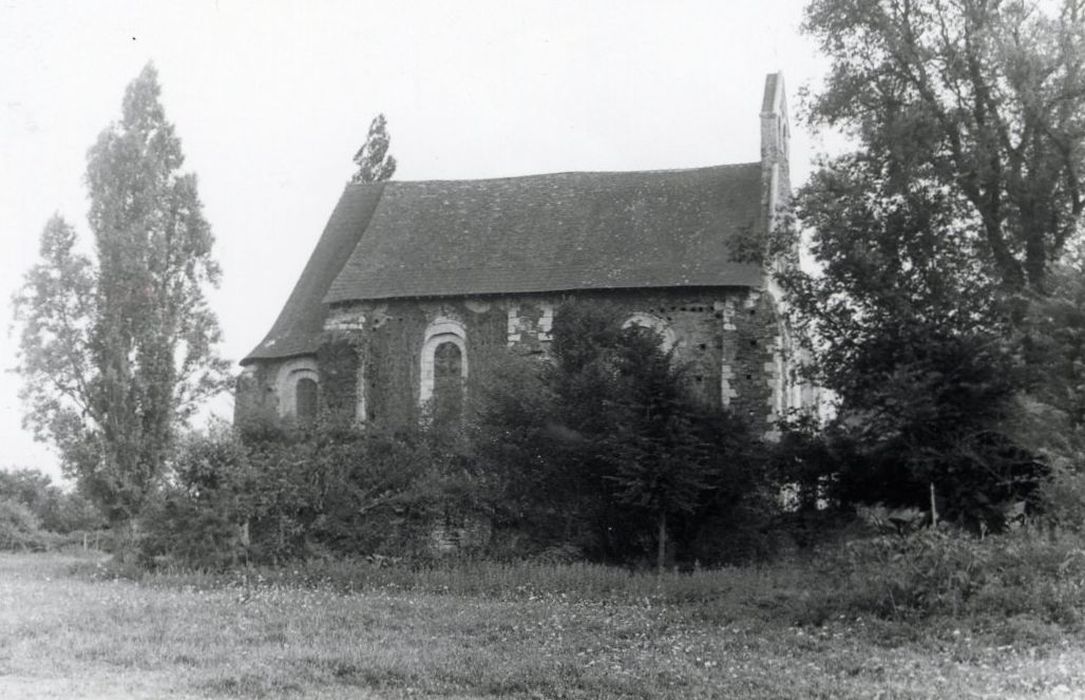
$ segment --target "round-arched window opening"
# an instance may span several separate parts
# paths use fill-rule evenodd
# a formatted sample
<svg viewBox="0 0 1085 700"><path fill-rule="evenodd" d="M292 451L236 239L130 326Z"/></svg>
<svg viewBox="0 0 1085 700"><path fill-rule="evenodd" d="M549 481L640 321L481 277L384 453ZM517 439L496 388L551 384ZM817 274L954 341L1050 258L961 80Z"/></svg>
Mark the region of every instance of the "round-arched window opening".
<svg viewBox="0 0 1085 700"><path fill-rule="evenodd" d="M298 421L305 422L311 422L316 418L318 407L318 383L310 377L302 377L295 383L295 415Z"/></svg>
<svg viewBox="0 0 1085 700"><path fill-rule="evenodd" d="M462 413L463 393L463 355L458 343L447 341L438 344L434 350L433 363L433 397L435 418L440 422L458 420Z"/></svg>
<svg viewBox="0 0 1085 700"><path fill-rule="evenodd" d="M469 361L465 330L462 323L454 319L438 318L430 324L426 330L420 354L420 376L419 405L424 406L434 400L439 373L443 382L454 394L462 395L467 378ZM458 383L454 381L456 377L460 378Z"/></svg>
<svg viewBox="0 0 1085 700"><path fill-rule="evenodd" d="M622 329L634 326L638 326L652 331L659 335L660 346L664 352L670 352L677 344L677 338L674 332L666 321L652 314L642 313L635 313L626 320L622 325Z"/></svg>

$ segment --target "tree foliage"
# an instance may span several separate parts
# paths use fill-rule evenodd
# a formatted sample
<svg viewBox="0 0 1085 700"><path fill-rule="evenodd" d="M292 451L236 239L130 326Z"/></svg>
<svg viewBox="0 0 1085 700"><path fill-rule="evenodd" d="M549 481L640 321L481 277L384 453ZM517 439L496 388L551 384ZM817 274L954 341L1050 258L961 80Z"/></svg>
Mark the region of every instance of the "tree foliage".
<svg viewBox="0 0 1085 700"><path fill-rule="evenodd" d="M952 332L993 332L1000 329L1003 317L994 282L985 272L980 253L981 240L962 220L962 201L926 182L894 181L886 172L892 167L883 154L865 151L824 163L793 199L793 214L810 233L810 251L821 269L812 275L793 265L780 272L795 313L792 320L800 335L816 340L822 383L847 396L846 383L862 379L853 372L864 343L905 323L922 324Z"/></svg>
<svg viewBox="0 0 1085 700"><path fill-rule="evenodd" d="M396 159L388 153L390 142L390 137L387 131L386 119L383 113L378 115L371 121L366 140L354 156L354 161L358 168L357 172L353 175L351 182L356 183L369 183L389 180L393 176L397 166Z"/></svg>
<svg viewBox="0 0 1085 700"><path fill-rule="evenodd" d="M931 484L939 495L943 515L987 527L999 524L999 503L1032 496L1046 471L1008 426L1024 378L1019 357L1009 340L1019 320L1010 316L1000 280L992 278L983 262L983 237L968 225L967 202L928 181L892 177L892 157L880 152L862 151L827 163L794 198L794 214L811 232L811 251L822 267L815 275L794 267L780 272L796 328L812 347L818 381L839 398L839 424L832 430L833 450L854 458L838 467L834 493L845 502L884 502L927 508Z"/></svg>
<svg viewBox="0 0 1085 700"><path fill-rule="evenodd" d="M1013 348L1021 356L1025 377L1012 427L1018 439L1044 458L1052 466L1053 478L1045 494L1048 510L1053 519L1065 527L1079 528L1085 514L1085 250L1080 240L1049 273L1049 293L1032 297L1025 317L1013 338Z"/></svg>
<svg viewBox="0 0 1085 700"><path fill-rule="evenodd" d="M950 514L987 523L998 501L1031 496L1046 477L1035 444L1023 440L1014 425L1022 391L1035 383L1034 357L1019 341L1037 301L1048 297L1058 282L1054 268L1080 224L1082 212L1081 168L1085 163L1085 84L1082 59L1085 37L1080 0L1064 0L1053 15L1034 3L991 0L814 0L807 6L805 29L818 39L833 65L823 89L806 100L811 124L846 129L858 145L855 152L823 162L794 199L794 217L810 232L811 252L821 268L813 275L792 267L781 272L796 325L812 347L819 382L837 394L841 410L836 435L858 461L841 472L838 492L850 500L890 500L925 507L933 483Z"/></svg>
<svg viewBox="0 0 1085 700"><path fill-rule="evenodd" d="M145 535L139 552L145 560L218 569L242 563L272 563L321 555L371 555L380 556L425 555L442 485L437 473L446 457L424 431L400 436L342 427L318 420L296 430L235 432L225 425L182 436L172 461L173 477L142 513Z"/></svg>
<svg viewBox="0 0 1085 700"><path fill-rule="evenodd" d="M28 509L39 521L42 529L51 532L64 534L77 530L89 530L99 528L102 524L100 516L93 507L78 491L66 492L53 483L48 475L33 469L22 469L0 470L0 500L8 500L19 504Z"/></svg>
<svg viewBox="0 0 1085 700"><path fill-rule="evenodd" d="M817 39L833 64L824 89L810 100L810 119L813 124L843 127L859 140L862 151L883 156L886 177L897 182L920 183L965 206L957 222L960 227L973 227L992 276L1009 289L1044 289L1048 265L1056 259L1080 222L1083 207L1082 168L1085 157L1085 5L1079 0L1059 0L1056 12L1046 12L1047 5L1027 0L813 0L807 7L804 28Z"/></svg>
<svg viewBox="0 0 1085 700"><path fill-rule="evenodd" d="M759 472L754 454L756 442L747 427L728 412L703 405L689 391L682 368L662 347L657 333L639 326L620 327L618 312L604 304L565 303L554 319L551 359L515 358L486 385L476 416L472 443L482 491L487 495L498 528L514 529L541 547L565 547L591 559L624 562L647 558L654 552L657 561L692 558L711 521L730 511L756 488Z"/></svg>
<svg viewBox="0 0 1085 700"><path fill-rule="evenodd" d="M156 70L149 64L125 91L121 119L105 129L89 152L86 179L91 205L88 218L95 244L93 257L78 252L75 231L59 217L52 218L41 235L41 260L32 267L14 301L17 319L22 325L19 372L23 377L26 421L38 438L52 442L59 452L65 469L102 508L112 523L129 522L137 515L162 476L178 424L190 416L199 401L222 389L226 366L213 350L221 335L216 318L208 306L204 290L219 282L220 270L211 253L213 237L202 212L195 175L181 171L184 160L179 139L164 114Z"/></svg>

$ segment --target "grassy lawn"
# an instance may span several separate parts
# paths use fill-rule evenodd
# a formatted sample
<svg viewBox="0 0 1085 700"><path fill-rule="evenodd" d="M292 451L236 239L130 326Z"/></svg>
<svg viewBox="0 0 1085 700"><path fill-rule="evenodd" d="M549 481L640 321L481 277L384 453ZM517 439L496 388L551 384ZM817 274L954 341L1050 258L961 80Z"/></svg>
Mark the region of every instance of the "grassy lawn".
<svg viewBox="0 0 1085 700"><path fill-rule="evenodd" d="M803 572L782 567L708 572L664 579L661 590L653 578L591 567L481 568L460 573L422 574L416 586L376 569L372 580L290 578L291 572L220 579L196 576L148 576L140 581L96 579L92 560L58 554L0 555L0 697L97 698L132 697L313 697L732 698L926 698L1085 697L1085 641L1031 619L910 624L838 618L819 626L796 627L789 602L803 596Z"/></svg>

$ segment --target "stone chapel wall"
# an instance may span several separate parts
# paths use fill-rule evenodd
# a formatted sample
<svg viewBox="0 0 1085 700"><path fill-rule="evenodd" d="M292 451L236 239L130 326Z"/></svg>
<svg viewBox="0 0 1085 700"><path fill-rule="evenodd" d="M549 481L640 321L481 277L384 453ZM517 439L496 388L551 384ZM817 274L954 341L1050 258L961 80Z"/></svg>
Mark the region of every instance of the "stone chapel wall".
<svg viewBox="0 0 1085 700"><path fill-rule="evenodd" d="M353 303L335 307L329 314L318 359L321 375L321 393L326 406L341 415L350 414L361 422L396 426L417 420L424 374L421 352L427 327L435 323L451 323L463 329L468 367L467 391L493 366L495 354L510 349L526 355L544 355L550 348L554 317L563 302L574 295L545 294L511 296ZM634 316L651 316L674 333L676 361L686 364L693 390L710 405L724 404L765 427L771 412L787 400L786 380L779 355L780 330L772 298L758 290L714 288L581 292L575 298L605 301L623 321Z"/></svg>

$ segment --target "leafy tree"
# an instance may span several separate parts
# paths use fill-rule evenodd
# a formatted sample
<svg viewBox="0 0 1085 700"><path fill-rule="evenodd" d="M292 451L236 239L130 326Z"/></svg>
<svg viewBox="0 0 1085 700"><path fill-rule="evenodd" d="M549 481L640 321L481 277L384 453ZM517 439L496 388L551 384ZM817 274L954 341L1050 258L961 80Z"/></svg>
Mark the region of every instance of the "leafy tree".
<svg viewBox="0 0 1085 700"><path fill-rule="evenodd" d="M877 501L922 507L928 503L931 484L945 504L938 508L947 517L980 526L1001 527L999 508L1004 502L1030 498L1046 476L1046 469L1025 447L1016 442L1005 424L1012 414L1014 397L1019 382L1012 357L1001 337L975 333L957 333L923 323L904 321L894 329L885 329L866 344L854 368L856 380L850 387L849 414L856 420L850 432L860 444L865 465L849 465L841 476L843 495L849 501Z"/></svg>
<svg viewBox="0 0 1085 700"><path fill-rule="evenodd" d="M1013 338L1013 348L1022 357L1026 375L1012 426L1017 439L1041 455L1052 466L1053 478L1045 494L1048 514L1062 526L1079 527L1085 513L1085 249L1079 241L1049 273L1049 294L1031 298L1027 314Z"/></svg>
<svg viewBox="0 0 1085 700"><path fill-rule="evenodd" d="M1050 294L1033 296L1028 314L1021 325L1016 339L1019 352L1023 355L1029 375L1026 386L1030 394L1063 415L1067 425L1085 429L1085 245L1080 244L1049 271Z"/></svg>
<svg viewBox="0 0 1085 700"><path fill-rule="evenodd" d="M78 492L66 492L53 483L49 476L37 470L25 468L24 469L0 470L0 499L7 499L27 507L40 522L42 529L58 533L66 533L76 530L94 529L101 526L101 519L89 502Z"/></svg>
<svg viewBox="0 0 1085 700"><path fill-rule="evenodd" d="M893 157L881 152L864 151L824 164L794 199L794 214L811 232L811 250L822 268L814 275L792 266L781 273L797 329L813 346L819 383L833 390L840 401L840 424L834 432L839 445L854 445L860 461L842 465L836 495L846 502L885 501L900 505L927 506L931 484L943 500L943 515L996 526L998 502L1032 494L1044 471L1013 437L1006 423L1013 413L1014 397L1023 380L1008 338L1015 324L1007 315L1000 281L990 277L982 261L983 237L967 223L967 203L935 183L893 176Z"/></svg>
<svg viewBox="0 0 1085 700"><path fill-rule="evenodd" d="M1059 0L1054 14L1039 3L1025 0L812 0L806 10L804 29L818 39L833 64L824 89L809 100L811 123L843 127L859 140L862 152L882 154L887 167L884 175L897 181L924 182L963 207L957 224L975 228L984 264L989 264L992 277L1009 289L1044 289L1049 264L1056 260L1081 219L1083 198L1081 175L1085 150L1085 4L1080 0Z"/></svg>
<svg viewBox="0 0 1085 700"><path fill-rule="evenodd" d="M493 368L468 397L471 404L469 428L473 453L473 478L480 511L490 516L499 548L506 541L513 544L525 536L532 547L569 550L594 558L609 558L608 533L602 523L607 506L602 479L605 467L599 451L588 437L603 429L600 411L609 379L591 348L600 338L592 333L600 330L574 323L581 333L564 332L572 314L564 309L555 320L553 364L511 353L494 358ZM583 354L568 345L583 345ZM584 358L578 366L570 356Z"/></svg>
<svg viewBox="0 0 1085 700"><path fill-rule="evenodd" d="M222 389L227 365L214 352L221 333L205 296L206 288L217 284L221 273L211 254L213 236L202 212L195 175L181 171L184 159L179 138L164 115L156 69L149 64L126 89L121 119L104 130L88 154L87 182L91 204L88 220L95 240L94 258L78 252L75 231L58 216L50 220L42 234L41 261L31 268L14 300L17 320L22 324L19 371L24 381L23 396L29 408L25 419L38 438L55 444L65 469L96 502L113 525L134 528L135 519L161 479L178 425L191 415L199 401Z"/></svg>
<svg viewBox="0 0 1085 700"><path fill-rule="evenodd" d="M354 183L369 183L389 180L394 174L397 164L394 156L388 155L390 137L387 131L385 114L378 114L371 122L367 136L366 141L354 156L354 162L358 165L358 170L350 181Z"/></svg>
<svg viewBox="0 0 1085 700"><path fill-rule="evenodd" d="M656 523L657 570L662 572L666 561L666 546L668 539L668 517L695 513L706 493L715 488L715 464L710 447L696 431L694 405L687 393L683 373L674 363L673 353L662 351L658 334L633 325L623 333L622 341L616 348L616 365L620 386L615 398L614 430L605 441L612 461L612 472L606 476L617 486L615 494L618 501L646 514Z"/></svg>
<svg viewBox="0 0 1085 700"><path fill-rule="evenodd" d="M954 332L995 331L1001 328L1002 313L997 301L997 284L988 277L979 259L982 242L973 229L961 222L962 202L931 183L906 181L890 177L892 165L882 153L862 152L824 163L793 199L793 214L811 234L809 251L821 267L816 275L804 272L798 265L785 267L780 274L795 312L792 320L799 335L816 341L822 383L846 395L845 383L859 379L853 370L866 341L905 322L921 323Z"/></svg>
<svg viewBox="0 0 1085 700"><path fill-rule="evenodd" d="M782 274L797 324L813 347L820 382L837 393L841 403L841 434L854 440L867 467L842 474L841 487L851 499L890 498L922 506L933 482L959 515L987 520L994 501L1030 494L1044 471L1011 426L1018 394L1028 383L1027 354L1013 345L1028 315L1028 298L1041 299L1052 287L1051 271L1081 221L1083 193L1079 177L1085 156L1085 73L1081 68L1085 36L1081 0L1064 0L1054 15L1029 2L970 0L813 0L806 9L805 29L816 37L833 64L824 88L807 101L811 124L844 128L857 140L857 152L825 162L795 198L794 215L812 234L811 252L822 267L818 275L792 268Z"/></svg>
<svg viewBox="0 0 1085 700"><path fill-rule="evenodd" d="M620 328L620 311L605 304L565 303L555 316L550 359L512 358L493 383L482 386L484 395L476 412L473 439L479 473L477 482L489 496L497 525L518 529L544 548L570 547L589 558L611 561L634 561L654 550L659 567L671 555L687 557L710 521L730 511L756 487L755 441L745 425L725 411L701 405L687 389L683 371L662 348L656 332L636 326Z"/></svg>

